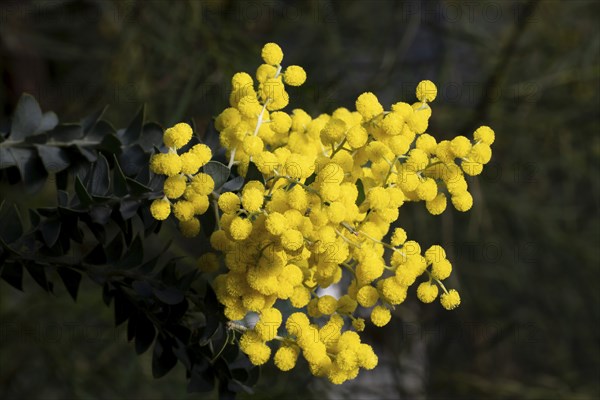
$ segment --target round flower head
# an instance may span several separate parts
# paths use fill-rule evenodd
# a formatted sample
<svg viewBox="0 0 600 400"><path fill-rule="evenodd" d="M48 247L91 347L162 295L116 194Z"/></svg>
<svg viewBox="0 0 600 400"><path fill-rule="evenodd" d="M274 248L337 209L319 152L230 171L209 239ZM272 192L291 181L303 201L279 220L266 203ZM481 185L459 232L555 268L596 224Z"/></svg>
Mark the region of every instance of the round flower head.
<svg viewBox="0 0 600 400"><path fill-rule="evenodd" d="M419 101L424 102L431 102L436 98L437 94L437 88L435 84L429 80L423 80L417 85L416 92L416 96Z"/></svg>
<svg viewBox="0 0 600 400"><path fill-rule="evenodd" d="M261 54L262 58L265 63L272 65L279 65L283 58L283 54L282 50L278 44L272 43L268 43L263 46Z"/></svg>
<svg viewBox="0 0 600 400"><path fill-rule="evenodd" d="M439 215L445 210L447 205L447 201L446 197L444 193L438 193L436 197L432 200L426 202L426 207L429 213L433 215Z"/></svg>
<svg viewBox="0 0 600 400"><path fill-rule="evenodd" d="M373 324L379 327L385 326L390 321L391 317L390 310L383 306L377 306L373 308L371 315L371 320Z"/></svg>
<svg viewBox="0 0 600 400"><path fill-rule="evenodd" d="M193 146L191 150L190 151L194 153L197 157L201 167L208 163L212 157L212 152L210 148L206 145L204 144L198 144L194 146Z"/></svg>
<svg viewBox="0 0 600 400"><path fill-rule="evenodd" d="M180 221L179 226L181 232L184 237L188 237L189 238L194 237L198 235L200 231L200 221L196 218L192 218L186 221Z"/></svg>
<svg viewBox="0 0 600 400"><path fill-rule="evenodd" d="M225 213L230 214L234 214L239 210L240 206L240 200L238 196L234 193L230 192L225 192L220 195L218 201L218 205L221 210Z"/></svg>
<svg viewBox="0 0 600 400"><path fill-rule="evenodd" d="M178 149L186 145L190 140L192 136L193 132L191 126L186 123L179 123L168 129L164 132L163 140L166 146Z"/></svg>
<svg viewBox="0 0 600 400"><path fill-rule="evenodd" d="M474 133L474 139L483 143L490 145L494 142L495 138L495 134L494 132L490 127L486 126L480 126Z"/></svg>
<svg viewBox="0 0 600 400"><path fill-rule="evenodd" d="M282 371L289 371L295 367L299 352L296 348L292 347L283 346L279 348L274 357L274 362L277 367Z"/></svg>
<svg viewBox="0 0 600 400"><path fill-rule="evenodd" d="M291 86L301 86L306 80L306 73L302 67L295 65L291 65L286 68L284 75L284 79L285 83Z"/></svg>
<svg viewBox="0 0 600 400"><path fill-rule="evenodd" d="M174 176L180 173L182 166L182 162L179 156L176 153L171 152L167 153L159 153L152 156L150 166L151 171L157 174L165 175L170 176Z"/></svg>
<svg viewBox="0 0 600 400"><path fill-rule="evenodd" d="M153 217L157 220L165 220L170 214L171 210L171 206L170 202L166 199L157 199L152 202L150 210Z"/></svg>
<svg viewBox="0 0 600 400"><path fill-rule="evenodd" d="M356 101L356 108L358 112L362 115L365 120L370 120L376 116L383 113L383 107L379 102L376 96L371 92L365 92L358 97Z"/></svg>
<svg viewBox="0 0 600 400"><path fill-rule="evenodd" d="M243 72L239 72L235 74L234 74L231 81L233 89L238 89L242 87L251 86L253 83L252 77L247 73Z"/></svg>
<svg viewBox="0 0 600 400"><path fill-rule="evenodd" d="M438 294L438 288L436 284L428 282L423 282L418 286L417 291L417 295L418 299L424 303L431 303L437 298Z"/></svg>
<svg viewBox="0 0 600 400"><path fill-rule="evenodd" d="M186 221L191 219L194 215L194 207L192 203L188 201L184 200L180 200L175 203L173 207L173 212L176 218L180 221Z"/></svg>
<svg viewBox="0 0 600 400"><path fill-rule="evenodd" d="M245 240L250 234L252 230L252 223L248 219L244 219L237 217L231 222L230 229L230 233L232 238L237 241Z"/></svg>
<svg viewBox="0 0 600 400"><path fill-rule="evenodd" d="M459 293L454 289L450 289L447 294L445 293L440 296L440 300L443 307L448 310L451 310L458 307L459 306L461 301Z"/></svg>
<svg viewBox="0 0 600 400"><path fill-rule="evenodd" d="M208 273L217 271L219 267L219 261L218 256L214 253L206 253L199 257L197 261L197 265L199 269L203 272Z"/></svg>
<svg viewBox="0 0 600 400"><path fill-rule="evenodd" d="M181 175L178 175L169 177L165 180L163 190L168 199L176 199L183 195L186 188L186 178Z"/></svg>

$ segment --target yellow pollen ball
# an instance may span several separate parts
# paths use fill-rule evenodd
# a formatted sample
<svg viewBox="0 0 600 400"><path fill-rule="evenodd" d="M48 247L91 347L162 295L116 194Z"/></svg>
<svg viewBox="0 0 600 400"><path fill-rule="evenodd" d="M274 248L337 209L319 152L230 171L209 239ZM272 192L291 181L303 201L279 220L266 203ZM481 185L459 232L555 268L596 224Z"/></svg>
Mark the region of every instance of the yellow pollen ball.
<svg viewBox="0 0 600 400"><path fill-rule="evenodd" d="M153 217L157 220L163 220L167 219L170 214L171 210L171 206L169 201L165 199L157 199L152 202L150 210Z"/></svg>
<svg viewBox="0 0 600 400"><path fill-rule="evenodd" d="M371 315L371 320L373 324L379 327L385 326L389 322L391 318L391 314L390 310L383 306L377 306L372 309Z"/></svg>
<svg viewBox="0 0 600 400"><path fill-rule="evenodd" d="M445 309L450 310L457 308L460 304L460 302L461 302L459 293L454 289L450 289L447 293L442 294L440 297L440 301L442 305Z"/></svg>
<svg viewBox="0 0 600 400"><path fill-rule="evenodd" d="M419 101L424 102L430 102L436 99L437 93L437 87L432 81L428 80L423 80L417 85L416 92L416 96Z"/></svg>
<svg viewBox="0 0 600 400"><path fill-rule="evenodd" d="M272 65L279 65L283 58L283 54L282 50L278 44L272 43L268 43L263 46L261 53L261 56L265 63Z"/></svg>
<svg viewBox="0 0 600 400"><path fill-rule="evenodd" d="M302 67L295 65L291 65L286 68L284 75L284 79L285 83L291 86L301 86L306 80L306 73Z"/></svg>

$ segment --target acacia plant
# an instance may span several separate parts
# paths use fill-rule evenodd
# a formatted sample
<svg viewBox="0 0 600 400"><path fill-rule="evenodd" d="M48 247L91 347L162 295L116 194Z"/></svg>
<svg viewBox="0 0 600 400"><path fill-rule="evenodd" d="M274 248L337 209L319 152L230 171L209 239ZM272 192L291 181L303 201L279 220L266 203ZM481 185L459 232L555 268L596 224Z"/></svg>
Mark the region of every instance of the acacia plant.
<svg viewBox="0 0 600 400"><path fill-rule="evenodd" d="M473 201L464 175L478 175L490 159L494 133L487 125L477 129L470 139L464 136L438 142L427 130L437 89L431 81L421 81L416 88L416 103L396 102L386 111L372 92L363 93L356 99L356 110L341 108L313 117L301 109L290 109L288 88L302 86L308 75L297 64L284 67L281 47L269 42L262 49L262 63L253 77L243 71L233 76L229 107L219 114L202 142L193 124L181 122L165 130L158 124L145 121L143 107L127 128L116 130L102 118L103 110L73 124L60 123L54 112L43 113L32 96L22 95L8 131L0 133L1 181L21 182L30 193L40 189L49 175L55 178L57 198L56 206L28 210L25 224L17 207L4 202L0 210L0 274L5 282L21 290L24 270L45 290L52 292L55 280L61 280L74 300L83 274L101 286L105 304L114 304L116 325L127 322L127 339L134 341L138 355L153 346L153 374L160 378L179 361L186 367L190 391L208 391L218 385L220 396L229 397L257 382L258 367L271 359L282 372L294 368L300 354L307 362L311 373L337 384L356 377L360 369L375 369L379 358L360 335L368 322L381 328L390 321L393 308L405 301L412 285L420 301L430 304L437 299L449 311L460 305L459 292L444 285L453 268L442 247L436 244L424 249L401 228L391 229L403 204L422 201L431 215L444 213L449 201L460 213L470 209ZM156 249L154 245L172 225L197 242L194 266L186 265L165 247ZM340 294L337 298L322 291L334 285Z"/></svg>

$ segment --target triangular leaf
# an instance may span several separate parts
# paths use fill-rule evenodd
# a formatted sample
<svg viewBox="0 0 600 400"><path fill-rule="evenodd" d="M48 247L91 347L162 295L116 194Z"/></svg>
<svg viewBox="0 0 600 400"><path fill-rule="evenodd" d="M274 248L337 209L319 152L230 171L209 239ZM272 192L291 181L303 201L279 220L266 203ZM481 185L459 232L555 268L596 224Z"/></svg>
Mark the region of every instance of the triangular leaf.
<svg viewBox="0 0 600 400"><path fill-rule="evenodd" d="M70 160L68 154L64 149L57 147L45 145L35 145L36 148L44 166L46 170L51 173L56 173L61 171L67 168L70 164Z"/></svg>
<svg viewBox="0 0 600 400"><path fill-rule="evenodd" d="M119 197L125 197L128 193L126 178L125 177L118 161L116 155L113 154L114 163L113 176L113 190L115 194Z"/></svg>
<svg viewBox="0 0 600 400"><path fill-rule="evenodd" d="M21 237L23 233L22 221L16 205L9 206L3 202L0 206L0 238L7 244L13 243Z"/></svg>
<svg viewBox="0 0 600 400"><path fill-rule="evenodd" d="M76 301L80 283L82 278L82 274L69 268L58 268L57 271L67 290L69 294L70 294L74 301Z"/></svg>
<svg viewBox="0 0 600 400"><path fill-rule="evenodd" d="M35 133L45 132L54 129L57 125L59 121L57 116L54 112L50 111L43 114L41 120L40 124L37 129Z"/></svg>
<svg viewBox="0 0 600 400"><path fill-rule="evenodd" d="M362 180L358 179L356 183L356 184L358 191L358 196L356 200L356 205L359 206L362 204L366 197L364 187Z"/></svg>
<svg viewBox="0 0 600 400"><path fill-rule="evenodd" d="M90 175L90 179L88 183L87 188L90 194L94 196L103 196L107 193L110 186L110 178L108 161L103 154L99 154L97 161L94 164Z"/></svg>
<svg viewBox="0 0 600 400"><path fill-rule="evenodd" d="M87 133L91 131L102 116L108 107L104 106L103 108L99 110L88 116L81 121L81 124L85 133Z"/></svg>
<svg viewBox="0 0 600 400"><path fill-rule="evenodd" d="M151 345L154 340L156 332L153 323L144 315L138 315L136 318L136 328L135 347L137 355L144 353Z"/></svg>
<svg viewBox="0 0 600 400"><path fill-rule="evenodd" d="M155 343L153 354L152 363L152 367L153 377L157 379L165 375L175 366L177 362L177 358L174 354L172 348L172 343L163 337L159 336Z"/></svg>
<svg viewBox="0 0 600 400"><path fill-rule="evenodd" d="M145 113L145 107L142 105L140 109L134 118L124 132L121 137L124 144L130 144L138 140L141 134Z"/></svg>
<svg viewBox="0 0 600 400"><path fill-rule="evenodd" d="M30 275L43 290L47 291L51 291L52 285L47 279L44 267L36 264L25 265L27 270Z"/></svg>
<svg viewBox="0 0 600 400"><path fill-rule="evenodd" d="M40 106L32 95L25 93L20 98L16 106L12 122L10 139L14 141L22 141L27 137L33 135L38 127L40 126L42 119L42 112Z"/></svg>
<svg viewBox="0 0 600 400"><path fill-rule="evenodd" d="M230 169L225 165L219 162L215 161L209 161L203 168L204 172L212 177L214 181L214 186L215 190L219 189L226 182L229 177L230 173Z"/></svg>
<svg viewBox="0 0 600 400"><path fill-rule="evenodd" d="M85 206L87 206L93 202L92 198L78 176L76 176L75 179L75 189L77 196L81 203Z"/></svg>
<svg viewBox="0 0 600 400"><path fill-rule="evenodd" d="M264 178L262 174L253 162L249 162L249 164L245 179L246 182L254 180L264 183Z"/></svg>

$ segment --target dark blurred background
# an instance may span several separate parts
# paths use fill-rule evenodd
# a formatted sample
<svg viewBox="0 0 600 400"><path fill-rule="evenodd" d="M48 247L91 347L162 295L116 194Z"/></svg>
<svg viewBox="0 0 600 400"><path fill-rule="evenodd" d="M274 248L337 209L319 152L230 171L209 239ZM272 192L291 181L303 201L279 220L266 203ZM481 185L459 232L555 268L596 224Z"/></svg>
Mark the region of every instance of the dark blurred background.
<svg viewBox="0 0 600 400"><path fill-rule="evenodd" d="M352 107L358 94L373 90L387 107L398 100L414 101L414 88L421 79L432 79L439 87L428 132L441 139L470 134L479 125L489 125L496 131L493 159L480 177L469 180L476 204L466 215L450 209L439 218L428 215L422 204L403 206L399 222L421 245L444 244L456 268L450 285L459 289L464 303L455 312L446 312L437 304L421 305L414 295L394 312L395 319L384 329L367 329L365 340L373 344L380 357L380 367L339 388L311 377L305 367L283 374L269 366L263 369L261 382L247 399L362 398L382 399L449 398L591 399L600 396L599 204L600 130L600 1L351 1L215 0L209 1L19 0L0 2L0 119L7 119L23 91L35 94L44 110L54 110L62 121L75 121L106 104L110 105L106 118L120 128L130 120L141 103L146 103L149 117L165 125L192 117L201 129L227 105L230 75L238 71L255 72L263 43L274 40L285 50L284 64L302 64L308 73L307 85L291 90L292 108L302 107L314 116L341 106ZM0 399L202 398L186 394L182 368L157 381L152 379L149 354L137 358L122 329L112 327L112 313L102 302L99 287L86 283L76 304L63 292L51 298L30 281L24 294L0 283Z"/></svg>

